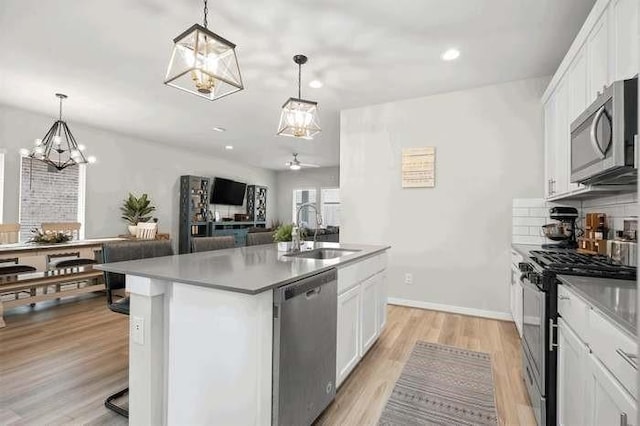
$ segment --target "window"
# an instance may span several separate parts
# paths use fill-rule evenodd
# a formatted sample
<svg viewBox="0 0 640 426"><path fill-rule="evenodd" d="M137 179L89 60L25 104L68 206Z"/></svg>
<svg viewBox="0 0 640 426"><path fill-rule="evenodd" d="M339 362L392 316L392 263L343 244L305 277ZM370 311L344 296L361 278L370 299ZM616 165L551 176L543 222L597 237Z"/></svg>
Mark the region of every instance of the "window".
<svg viewBox="0 0 640 426"><path fill-rule="evenodd" d="M307 203L311 203L315 206L317 206L317 194L315 189L298 189L293 191L292 221L292 222L297 224L297 212L301 205ZM303 227L308 228L315 228L315 213L311 207L305 208L300 212L300 221Z"/></svg>
<svg viewBox="0 0 640 426"><path fill-rule="evenodd" d="M321 209L324 227L332 226L336 227L340 227L340 197L339 188L323 188L321 191Z"/></svg>
<svg viewBox="0 0 640 426"><path fill-rule="evenodd" d="M32 236L32 229L41 227L42 222L79 222L84 224L85 166L71 167L59 171L42 162L22 156L20 172L20 197L19 220L21 225L20 232L20 241L28 241ZM81 226L79 238L84 238L84 226Z"/></svg>

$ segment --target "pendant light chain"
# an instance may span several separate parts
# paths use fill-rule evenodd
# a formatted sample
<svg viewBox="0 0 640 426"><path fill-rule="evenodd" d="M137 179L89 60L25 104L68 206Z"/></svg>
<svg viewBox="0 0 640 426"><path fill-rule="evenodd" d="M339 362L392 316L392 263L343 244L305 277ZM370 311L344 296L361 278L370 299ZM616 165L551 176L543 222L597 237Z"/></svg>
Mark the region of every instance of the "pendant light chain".
<svg viewBox="0 0 640 426"><path fill-rule="evenodd" d="M298 99L301 99L301 65L299 62L298 67L299 65L298 86Z"/></svg>
<svg viewBox="0 0 640 426"><path fill-rule="evenodd" d="M208 13L208 0L204 0L204 18L203 23L204 28L208 28L208 21L207 17Z"/></svg>

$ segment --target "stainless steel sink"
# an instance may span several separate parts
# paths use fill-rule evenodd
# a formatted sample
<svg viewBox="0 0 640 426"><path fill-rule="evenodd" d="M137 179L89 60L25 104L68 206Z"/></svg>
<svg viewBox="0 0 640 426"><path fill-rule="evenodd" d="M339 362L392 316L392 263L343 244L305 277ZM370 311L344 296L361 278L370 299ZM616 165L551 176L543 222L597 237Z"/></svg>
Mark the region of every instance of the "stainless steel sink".
<svg viewBox="0 0 640 426"><path fill-rule="evenodd" d="M320 248L312 250L290 253L285 256L323 260L336 258L345 256L353 254L360 250L351 250L336 248Z"/></svg>

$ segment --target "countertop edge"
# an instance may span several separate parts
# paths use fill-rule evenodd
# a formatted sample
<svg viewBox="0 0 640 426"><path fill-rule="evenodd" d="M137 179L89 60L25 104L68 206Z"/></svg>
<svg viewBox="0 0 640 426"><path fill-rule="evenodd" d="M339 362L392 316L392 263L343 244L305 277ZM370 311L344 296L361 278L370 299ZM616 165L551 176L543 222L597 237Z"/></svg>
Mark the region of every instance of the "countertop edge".
<svg viewBox="0 0 640 426"><path fill-rule="evenodd" d="M239 288L192 280L185 279L181 280L176 280L172 278L160 275L148 273L133 273L117 268L110 267L109 264L101 264L93 265L93 268L107 272L111 272L116 273L173 282L183 283L201 287L251 295L256 295L291 283L329 270L333 268L339 268L354 262L363 260L388 250L392 247L389 245L380 247L359 255L352 255L348 258L336 264L325 266L311 272L295 276L289 279L266 285L257 290L252 291Z"/></svg>
<svg viewBox="0 0 640 426"><path fill-rule="evenodd" d="M571 288L584 302L599 312L613 323L622 331L630 337L636 339L638 336L637 331L637 327L633 326L628 322L623 320L617 316L610 313L609 310L604 308L600 303L596 301L587 294L581 290L579 286L573 284L567 277L560 275L556 276L562 283L564 285Z"/></svg>

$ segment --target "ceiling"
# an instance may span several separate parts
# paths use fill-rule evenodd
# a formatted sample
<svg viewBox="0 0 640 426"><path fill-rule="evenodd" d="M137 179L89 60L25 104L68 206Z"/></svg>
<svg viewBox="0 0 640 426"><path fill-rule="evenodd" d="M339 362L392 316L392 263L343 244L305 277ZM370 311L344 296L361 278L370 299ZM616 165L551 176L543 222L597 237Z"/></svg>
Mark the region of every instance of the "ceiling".
<svg viewBox="0 0 640 426"><path fill-rule="evenodd" d="M526 78L552 74L596 0L254 0L209 0L209 28L235 43L246 90L213 102L164 86L163 81L174 37L202 18L202 3L198 0L113 0L107 1L59 0L33 3L22 0L1 0L0 11L0 102L56 116L58 103L53 94L60 91L69 95L64 114L69 123L80 122L267 168L283 169L292 152L300 152L300 161L328 166L339 164L339 113L342 109ZM281 104L296 93L296 67L291 58L298 53L309 55L309 63L303 67L303 97L318 101L323 132L312 141L275 136ZM457 61L443 62L439 55L449 47L458 47L463 54ZM325 83L322 89L311 89L304 83L316 78ZM211 130L218 125L229 130L222 133ZM228 144L235 146L233 152L223 149Z"/></svg>

